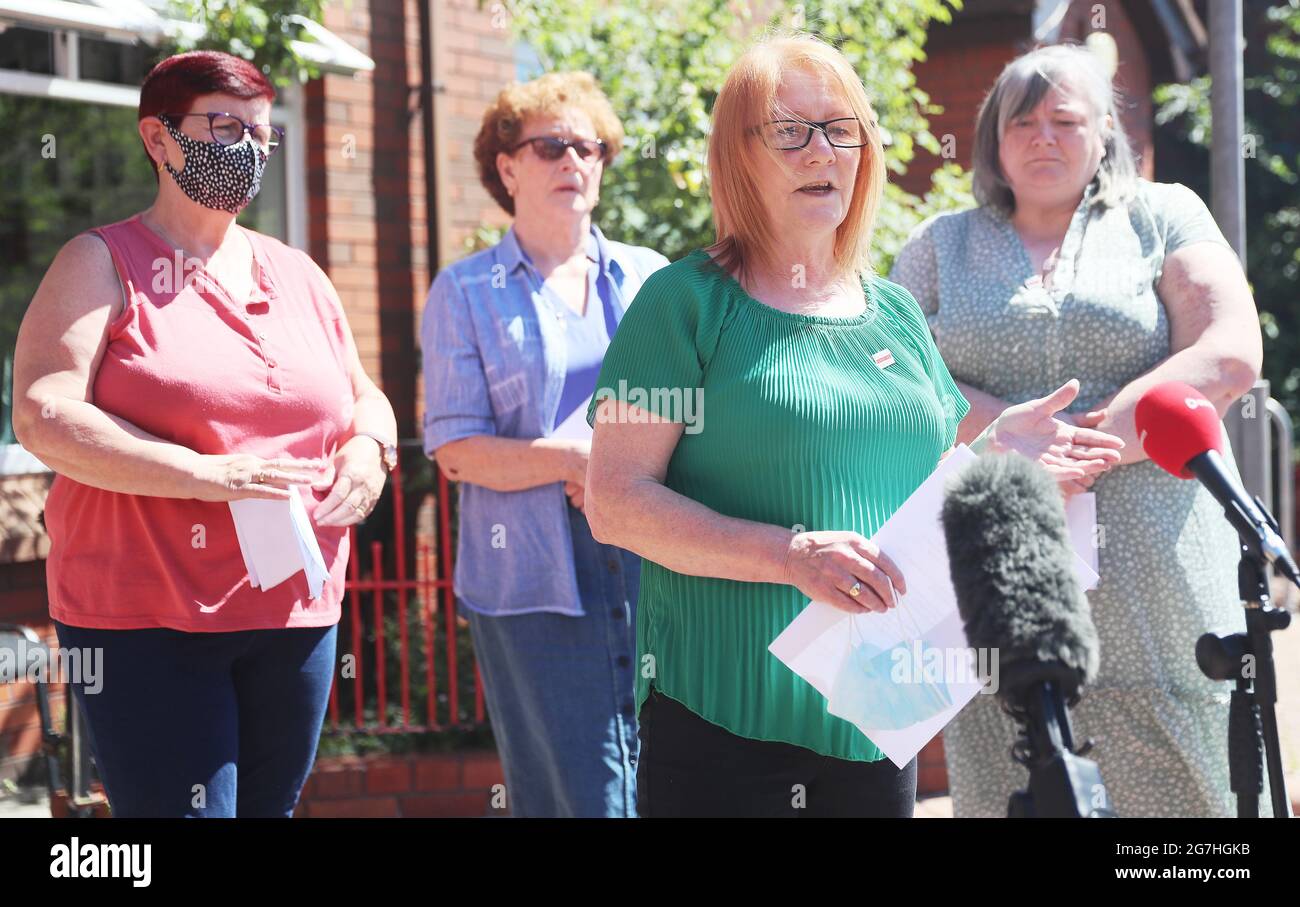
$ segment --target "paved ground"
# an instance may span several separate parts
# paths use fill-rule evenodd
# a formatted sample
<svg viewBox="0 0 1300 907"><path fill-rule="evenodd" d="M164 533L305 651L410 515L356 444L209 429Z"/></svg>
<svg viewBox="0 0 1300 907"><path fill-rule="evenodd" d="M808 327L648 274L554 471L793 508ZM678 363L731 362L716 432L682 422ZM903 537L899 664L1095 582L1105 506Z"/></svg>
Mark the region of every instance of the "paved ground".
<svg viewBox="0 0 1300 907"><path fill-rule="evenodd" d="M24 803L11 798L0 798L0 819L41 818L50 818L50 812L48 803L44 802L33 804Z"/></svg>
<svg viewBox="0 0 1300 907"><path fill-rule="evenodd" d="M917 800L916 808L914 814L915 818L952 818L952 802L949 796L929 796Z"/></svg>

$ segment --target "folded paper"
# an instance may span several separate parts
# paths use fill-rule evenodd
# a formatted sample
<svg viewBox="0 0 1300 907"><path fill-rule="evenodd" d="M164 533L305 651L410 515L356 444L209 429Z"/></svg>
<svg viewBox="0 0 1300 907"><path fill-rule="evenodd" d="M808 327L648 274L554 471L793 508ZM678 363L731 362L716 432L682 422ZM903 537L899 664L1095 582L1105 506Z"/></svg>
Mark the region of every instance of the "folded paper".
<svg viewBox="0 0 1300 907"><path fill-rule="evenodd" d="M311 599L320 598L328 571L298 487L293 486L288 500L247 499L229 502L239 545L252 587L268 591L303 570Z"/></svg>

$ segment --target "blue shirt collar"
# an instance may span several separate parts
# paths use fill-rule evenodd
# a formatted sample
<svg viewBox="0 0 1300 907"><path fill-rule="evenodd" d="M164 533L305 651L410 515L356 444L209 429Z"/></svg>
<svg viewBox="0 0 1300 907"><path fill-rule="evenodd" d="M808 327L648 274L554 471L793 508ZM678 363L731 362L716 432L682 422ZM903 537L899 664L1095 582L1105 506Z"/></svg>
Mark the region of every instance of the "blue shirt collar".
<svg viewBox="0 0 1300 907"><path fill-rule="evenodd" d="M587 241L587 255L589 259L598 263L602 274L609 276L611 267L625 274L627 270L618 262L614 260L610 243L596 225L592 223ZM508 274L513 273L520 266L534 267L531 261L519 243L513 224L507 231L497 247L498 262L504 265Z"/></svg>

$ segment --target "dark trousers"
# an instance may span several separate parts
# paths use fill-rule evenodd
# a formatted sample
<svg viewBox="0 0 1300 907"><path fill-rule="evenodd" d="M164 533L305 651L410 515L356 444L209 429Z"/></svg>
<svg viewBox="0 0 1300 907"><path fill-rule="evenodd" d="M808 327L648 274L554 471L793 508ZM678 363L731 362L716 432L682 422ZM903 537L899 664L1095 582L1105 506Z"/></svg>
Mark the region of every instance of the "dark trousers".
<svg viewBox="0 0 1300 907"><path fill-rule="evenodd" d="M315 758L332 680L337 627L194 633L162 628L115 630L74 627L55 622L60 646L101 650L102 675L93 684L73 682L73 692L84 711L92 750L115 817L290 817Z"/></svg>
<svg viewBox="0 0 1300 907"><path fill-rule="evenodd" d="M912 817L915 802L916 759L900 770L887 757L873 763L826 757L798 745L742 738L696 714L682 704L653 690L639 712L640 758L637 771L638 807L641 817Z"/></svg>

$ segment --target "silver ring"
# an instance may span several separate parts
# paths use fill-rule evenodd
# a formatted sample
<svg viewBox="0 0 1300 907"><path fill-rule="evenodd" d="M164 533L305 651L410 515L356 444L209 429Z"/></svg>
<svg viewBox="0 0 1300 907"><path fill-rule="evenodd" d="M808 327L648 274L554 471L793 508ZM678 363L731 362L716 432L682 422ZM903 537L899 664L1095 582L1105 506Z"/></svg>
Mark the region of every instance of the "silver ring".
<svg viewBox="0 0 1300 907"><path fill-rule="evenodd" d="M853 584L848 591L848 594L853 597L858 597L862 589L862 585L860 581Z"/></svg>

